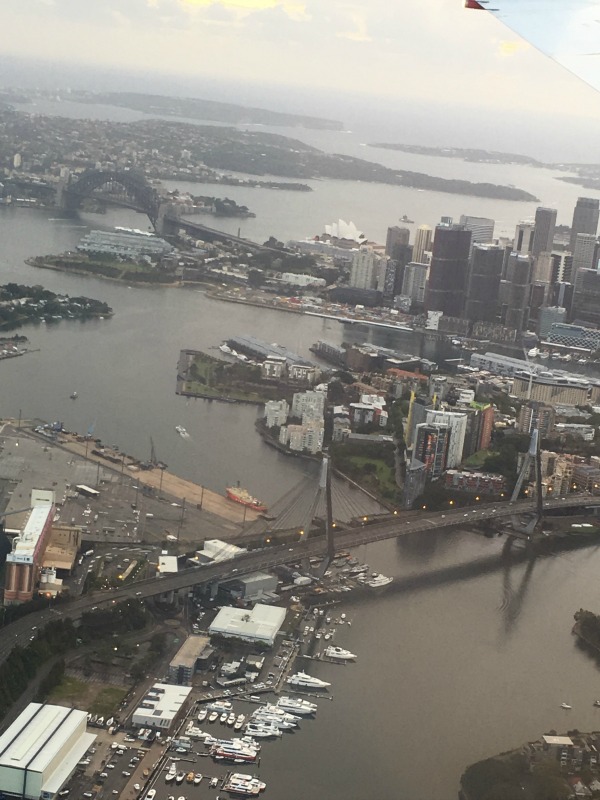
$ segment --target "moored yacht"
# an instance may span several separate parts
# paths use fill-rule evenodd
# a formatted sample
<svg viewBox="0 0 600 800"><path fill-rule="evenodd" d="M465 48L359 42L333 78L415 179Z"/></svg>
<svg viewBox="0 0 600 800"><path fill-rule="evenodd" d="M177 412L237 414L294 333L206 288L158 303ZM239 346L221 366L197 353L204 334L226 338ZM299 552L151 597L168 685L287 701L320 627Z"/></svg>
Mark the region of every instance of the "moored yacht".
<svg viewBox="0 0 600 800"><path fill-rule="evenodd" d="M320 689L324 689L330 686L330 683L314 677L302 672L298 672L287 679L287 683L293 686L297 686L305 688Z"/></svg>
<svg viewBox="0 0 600 800"><path fill-rule="evenodd" d="M324 652L324 655L330 658L343 661L352 660L356 660L356 655L351 652L340 647L334 646L333 645L327 647Z"/></svg>
<svg viewBox="0 0 600 800"><path fill-rule="evenodd" d="M300 698L296 698L285 696L281 696L278 701L277 706L283 710L297 715L306 716L316 713L318 707L316 704Z"/></svg>

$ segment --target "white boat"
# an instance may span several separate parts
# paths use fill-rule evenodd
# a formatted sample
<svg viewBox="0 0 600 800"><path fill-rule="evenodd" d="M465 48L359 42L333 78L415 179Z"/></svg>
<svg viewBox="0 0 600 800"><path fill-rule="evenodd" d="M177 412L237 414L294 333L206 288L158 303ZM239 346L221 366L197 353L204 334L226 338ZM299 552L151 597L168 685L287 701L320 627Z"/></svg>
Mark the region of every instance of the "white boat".
<svg viewBox="0 0 600 800"><path fill-rule="evenodd" d="M333 659L345 661L350 660L355 660L357 656L351 652L340 647L334 646L329 646L324 650L324 655L328 657Z"/></svg>
<svg viewBox="0 0 600 800"><path fill-rule="evenodd" d="M527 355L529 356L527 357L533 358L538 357L540 353L540 351L538 348L534 347L529 350Z"/></svg>
<svg viewBox="0 0 600 800"><path fill-rule="evenodd" d="M200 773L196 773L194 778L194 782L193 782L196 786L200 784L203 778L203 775Z"/></svg>
<svg viewBox="0 0 600 800"><path fill-rule="evenodd" d="M184 781L185 777L185 773L182 771L178 773L177 774L175 780L176 784L180 784Z"/></svg>
<svg viewBox="0 0 600 800"><path fill-rule="evenodd" d="M78 398L78 393L77 391L73 391L70 395L70 399L74 400Z"/></svg>
<svg viewBox="0 0 600 800"><path fill-rule="evenodd" d="M227 792L233 794L237 794L245 796L256 796L266 788L266 784L257 778L250 775L238 773L232 773L225 782L223 788Z"/></svg>
<svg viewBox="0 0 600 800"><path fill-rule="evenodd" d="M594 701L593 705L596 707L600 707L600 700L598 699Z"/></svg>
<svg viewBox="0 0 600 800"><path fill-rule="evenodd" d="M217 711L213 711L209 714L208 719L208 723L213 723L218 719L219 715Z"/></svg>
<svg viewBox="0 0 600 800"><path fill-rule="evenodd" d="M214 777L210 779L210 784L208 785L212 788L216 787L218 784L218 778L216 777Z"/></svg>
<svg viewBox="0 0 600 800"><path fill-rule="evenodd" d="M241 730L244 724L245 720L245 716L243 714L239 714L237 718L234 725L234 730L237 731Z"/></svg>
<svg viewBox="0 0 600 800"><path fill-rule="evenodd" d="M223 712L220 716L219 721L221 724L226 724L229 716L227 712Z"/></svg>
<svg viewBox="0 0 600 800"><path fill-rule="evenodd" d="M263 712L257 712L252 717L251 722L252 724L265 725L271 725L281 730L290 730L297 726L297 719L289 720L283 717L275 714L270 714Z"/></svg>
<svg viewBox="0 0 600 800"><path fill-rule="evenodd" d="M219 714L226 712L228 714L233 710L233 706L231 702L226 700L217 700L208 704L206 707L208 711L215 711Z"/></svg>
<svg viewBox="0 0 600 800"><path fill-rule="evenodd" d="M246 726L246 733L253 737L262 738L272 738L281 736L282 734L279 728L269 723L253 722L248 722Z"/></svg>
<svg viewBox="0 0 600 800"><path fill-rule="evenodd" d="M175 426L175 429L179 435L183 438L190 438L190 437L187 431L183 426L179 425Z"/></svg>
<svg viewBox="0 0 600 800"><path fill-rule="evenodd" d="M366 581L366 585L374 589L381 588L389 585L393 580L393 578L385 576L382 574L378 574L370 580Z"/></svg>
<svg viewBox="0 0 600 800"><path fill-rule="evenodd" d="M285 711L302 716L307 716L316 713L318 706L315 704L301 698L296 698L285 696L279 698L277 705Z"/></svg>
<svg viewBox="0 0 600 800"><path fill-rule="evenodd" d="M287 683L293 686L298 686L306 688L319 689L324 689L330 686L330 683L311 676L303 672L298 672L287 679Z"/></svg>
<svg viewBox="0 0 600 800"><path fill-rule="evenodd" d="M572 708L572 706L564 702L559 706L563 709L568 710Z"/></svg>
<svg viewBox="0 0 600 800"><path fill-rule="evenodd" d="M202 722L207 719L208 711L206 708L202 708L198 714L197 718L198 722Z"/></svg>
<svg viewBox="0 0 600 800"><path fill-rule="evenodd" d="M224 343L219 346L219 349L223 352L227 354L231 354L232 352L231 348L226 344Z"/></svg>
<svg viewBox="0 0 600 800"><path fill-rule="evenodd" d="M227 720L226 722L229 727L231 727L235 724L236 718L235 712L231 712L228 716Z"/></svg>

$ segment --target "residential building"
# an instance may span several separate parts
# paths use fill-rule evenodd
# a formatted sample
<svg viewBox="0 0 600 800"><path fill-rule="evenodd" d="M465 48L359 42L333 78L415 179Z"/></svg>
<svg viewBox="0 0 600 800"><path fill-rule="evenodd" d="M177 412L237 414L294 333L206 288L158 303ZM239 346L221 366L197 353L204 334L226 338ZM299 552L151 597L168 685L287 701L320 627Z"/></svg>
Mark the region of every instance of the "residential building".
<svg viewBox="0 0 600 800"><path fill-rule="evenodd" d="M381 259L372 248L364 246L354 253L352 261L350 277L350 287L358 289L376 289Z"/></svg>
<svg viewBox="0 0 600 800"><path fill-rule="evenodd" d="M287 369L287 362L284 356L272 356L264 360L261 365L261 375L263 379L281 380L286 375Z"/></svg>
<svg viewBox="0 0 600 800"><path fill-rule="evenodd" d="M570 423L557 423L555 426L556 433L565 434L582 438L585 441L590 442L594 441L595 435L595 429L593 425Z"/></svg>
<svg viewBox="0 0 600 800"><path fill-rule="evenodd" d="M580 233L590 234L595 236L597 232L600 213L600 204L597 198L591 198L579 197L574 210L570 236L569 249L571 253L575 252L577 236Z"/></svg>
<svg viewBox="0 0 600 800"><path fill-rule="evenodd" d="M506 491L506 480L502 475L475 471L465 471L450 469L444 473L444 483L446 488L459 491L467 492L473 494L480 494L499 495Z"/></svg>
<svg viewBox="0 0 600 800"><path fill-rule="evenodd" d="M291 416L297 418L303 419L308 416L313 419L322 419L324 413L326 402L326 393L321 391L314 390L301 393L294 393L292 401Z"/></svg>
<svg viewBox="0 0 600 800"><path fill-rule="evenodd" d="M410 298L413 304L424 304L428 273L429 271L429 265L415 262L410 262L405 266L403 281L401 291L402 295Z"/></svg>
<svg viewBox="0 0 600 800"><path fill-rule="evenodd" d="M324 438L324 423L322 419L297 425L290 425L282 427L280 431L279 438L280 443L289 446L290 450L294 452L301 452L306 451L312 454L316 454L322 450Z"/></svg>
<svg viewBox="0 0 600 800"><path fill-rule="evenodd" d="M427 476L431 478L440 476L446 468L448 447L450 438L450 426L439 423L432 424L422 423L416 426L415 433L415 442L412 455L412 463L419 462L425 465Z"/></svg>
<svg viewBox="0 0 600 800"><path fill-rule="evenodd" d="M271 428L275 426L281 426L286 424L290 408L289 405L285 399L278 401L268 401L265 405L265 423L268 428Z"/></svg>
<svg viewBox="0 0 600 800"><path fill-rule="evenodd" d="M537 429L541 437L546 437L554 431L555 421L555 411L553 407L538 401L531 400L522 405L520 410L517 425L518 433L531 434L533 430Z"/></svg>
<svg viewBox="0 0 600 800"><path fill-rule="evenodd" d="M449 437L446 460L446 468L452 468L458 466L462 461L464 445L467 427L467 414L441 410L431 410L427 412L426 421L429 424L442 424L448 427L449 431Z"/></svg>
<svg viewBox="0 0 600 800"><path fill-rule="evenodd" d="M440 225L436 227L428 282L425 294L425 307L427 311L438 311L450 317L461 317L463 309L465 292L467 285L469 258L471 239L471 232L459 225Z"/></svg>

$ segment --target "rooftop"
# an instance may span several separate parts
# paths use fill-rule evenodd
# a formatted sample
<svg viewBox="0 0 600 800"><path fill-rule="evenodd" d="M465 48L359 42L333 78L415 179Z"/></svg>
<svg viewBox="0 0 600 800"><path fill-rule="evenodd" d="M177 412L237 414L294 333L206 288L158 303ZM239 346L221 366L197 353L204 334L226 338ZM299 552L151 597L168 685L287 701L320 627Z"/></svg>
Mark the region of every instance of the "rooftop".
<svg viewBox="0 0 600 800"><path fill-rule="evenodd" d="M14 539L12 552L7 557L7 561L11 562L32 563L38 543L48 520L52 518L53 512L53 506L49 505L41 505L33 508L23 530L19 536Z"/></svg>
<svg viewBox="0 0 600 800"><path fill-rule="evenodd" d="M275 606L268 606L257 603L251 611L245 609L226 607L221 609L215 618L209 629L209 633L222 633L226 635L250 639L268 640L272 641L283 623L286 613L286 609Z"/></svg>
<svg viewBox="0 0 600 800"><path fill-rule="evenodd" d="M171 661L171 666L176 667L182 666L193 670L195 668L197 659L200 657L208 645L210 640L207 636L190 635L173 658Z"/></svg>
<svg viewBox="0 0 600 800"><path fill-rule="evenodd" d="M157 683L148 689L147 693L141 701L146 707L139 706L134 713L133 721L136 725L135 716L138 714L146 718L153 717L158 720L165 719L173 719L177 714L191 692L191 687L169 684Z"/></svg>

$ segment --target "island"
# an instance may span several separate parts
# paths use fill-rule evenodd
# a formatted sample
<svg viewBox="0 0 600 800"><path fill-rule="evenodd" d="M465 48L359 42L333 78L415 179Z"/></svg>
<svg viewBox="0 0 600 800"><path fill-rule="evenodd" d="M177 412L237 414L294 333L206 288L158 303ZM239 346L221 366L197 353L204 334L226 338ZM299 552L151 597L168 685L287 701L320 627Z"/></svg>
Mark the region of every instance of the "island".
<svg viewBox="0 0 600 800"><path fill-rule="evenodd" d="M469 162L499 164L518 164L527 166L542 167L550 166L534 158L520 154L508 153L500 151L490 151L483 149L474 148L438 147L397 143L370 143L369 147L392 150L427 156L453 158Z"/></svg>
<svg viewBox="0 0 600 800"><path fill-rule="evenodd" d="M105 303L88 297L71 297L65 294L56 294L40 286L29 286L11 283L0 286L0 329L15 329L30 323L53 323L63 320L82 320L107 317L113 314L112 308Z"/></svg>

